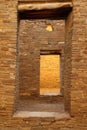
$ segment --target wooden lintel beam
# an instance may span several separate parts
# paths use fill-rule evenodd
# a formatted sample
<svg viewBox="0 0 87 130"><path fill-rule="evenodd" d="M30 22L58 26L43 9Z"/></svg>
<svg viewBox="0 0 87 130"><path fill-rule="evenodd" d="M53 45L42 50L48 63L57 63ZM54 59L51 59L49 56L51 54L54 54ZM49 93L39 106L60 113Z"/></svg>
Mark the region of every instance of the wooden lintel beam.
<svg viewBox="0 0 87 130"><path fill-rule="evenodd" d="M24 11L28 11L37 10L35 11L44 10L56 9L65 8L72 8L72 2L53 2L55 3L52 2L50 3L19 3L18 8L18 10L19 12Z"/></svg>

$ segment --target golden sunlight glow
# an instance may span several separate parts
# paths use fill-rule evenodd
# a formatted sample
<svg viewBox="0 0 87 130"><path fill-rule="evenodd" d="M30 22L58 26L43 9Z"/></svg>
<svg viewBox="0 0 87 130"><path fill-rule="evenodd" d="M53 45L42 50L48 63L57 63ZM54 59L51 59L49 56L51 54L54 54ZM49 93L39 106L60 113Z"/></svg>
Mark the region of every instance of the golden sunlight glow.
<svg viewBox="0 0 87 130"><path fill-rule="evenodd" d="M45 95L46 93L46 95L53 94L51 95L59 94L60 92L60 56L58 55L41 55L40 58L40 93L41 95Z"/></svg>
<svg viewBox="0 0 87 130"><path fill-rule="evenodd" d="M52 25L48 25L46 28L46 30L50 32L53 31Z"/></svg>

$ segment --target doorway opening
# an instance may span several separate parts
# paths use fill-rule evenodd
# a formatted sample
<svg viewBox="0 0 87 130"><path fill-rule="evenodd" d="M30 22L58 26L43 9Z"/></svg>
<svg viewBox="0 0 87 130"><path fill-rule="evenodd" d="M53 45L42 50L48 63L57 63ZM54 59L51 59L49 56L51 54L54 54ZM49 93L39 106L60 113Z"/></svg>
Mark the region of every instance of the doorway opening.
<svg viewBox="0 0 87 130"><path fill-rule="evenodd" d="M47 95L51 96L49 95L55 95L53 96L58 95L60 94L60 55L56 54L48 54L46 55L40 55L40 95Z"/></svg>
<svg viewBox="0 0 87 130"><path fill-rule="evenodd" d="M17 88L18 96L16 96L16 111L14 115L16 117L52 117L56 119L57 118L61 119L69 116L68 112L66 113L65 109L68 110L67 106L69 106L70 100L70 82L71 62L71 58L69 54L71 54L71 50L72 26L71 16L70 18L68 15L72 8L61 8L57 9L43 10L35 11L37 10L31 10L19 11L18 14L20 22L19 33L20 33L19 37L20 37L18 48L18 62L17 60L18 73L19 79ZM53 53L49 54L45 54L45 55L40 54L40 49L43 50L53 50L54 47L54 50L61 50L62 53L61 53L64 58L64 66L63 64L61 65L62 71L62 77L64 73L64 76L62 82L61 88L65 89L64 90L64 95L62 94L64 96L59 96L60 91L60 84L58 88L58 76L56 82L54 77L54 81L50 79L50 82L53 81L53 86L57 81L56 89L57 87L57 91L55 92L53 88L51 92L46 92L43 94L41 84L42 86L42 82L41 82L43 78L40 77L44 76L48 82L49 80L48 76L45 75L45 71L46 70L42 71L43 70L41 66L44 61L44 57L48 56L52 56L52 57L56 56L57 61L56 59L52 64L53 58L49 58L51 59L46 61L50 61L47 66L47 68L53 64L57 66L57 69L53 69L58 75L58 53L51 52ZM62 31L58 31L59 29L59 25L63 25L58 23L58 20L64 19L68 16L65 27L65 38L66 46L65 44L65 49L64 53L62 49L63 47L64 40L63 29ZM50 75L51 70L49 68L49 75L52 79L53 71ZM47 95L49 94L52 96L39 96L41 95ZM51 86L46 84L45 82L45 87ZM41 71L39 76L39 70L41 70ZM20 24L22 20L23 24ZM61 58L61 61L63 61L63 58ZM54 96L56 93L58 96ZM66 70L63 72L64 68ZM45 52L49 53L49 51ZM19 3L22 4L24 3ZM26 2L25 5L27 4ZM70 24L67 23L69 22ZM44 45L43 43L44 40ZM39 60L42 59L41 61ZM40 62L40 67L39 65ZM64 79L64 84L63 82ZM59 92L58 90L59 87Z"/></svg>

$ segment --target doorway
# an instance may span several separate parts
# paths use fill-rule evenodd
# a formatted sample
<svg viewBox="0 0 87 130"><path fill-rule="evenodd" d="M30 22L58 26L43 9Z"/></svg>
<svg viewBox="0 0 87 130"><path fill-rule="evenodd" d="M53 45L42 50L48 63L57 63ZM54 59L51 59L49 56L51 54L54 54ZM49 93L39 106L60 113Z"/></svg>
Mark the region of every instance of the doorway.
<svg viewBox="0 0 87 130"><path fill-rule="evenodd" d="M40 55L40 95L56 95L60 94L60 55L56 54L52 54L50 55Z"/></svg>

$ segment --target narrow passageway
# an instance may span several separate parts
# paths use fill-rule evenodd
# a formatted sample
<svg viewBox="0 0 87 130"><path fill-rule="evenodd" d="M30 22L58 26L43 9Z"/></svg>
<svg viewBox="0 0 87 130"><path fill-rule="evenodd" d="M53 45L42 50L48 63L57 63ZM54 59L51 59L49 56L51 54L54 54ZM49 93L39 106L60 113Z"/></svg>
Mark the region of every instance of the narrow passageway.
<svg viewBox="0 0 87 130"><path fill-rule="evenodd" d="M40 94L43 95L56 95L60 93L60 56L58 55L41 55L40 58Z"/></svg>

